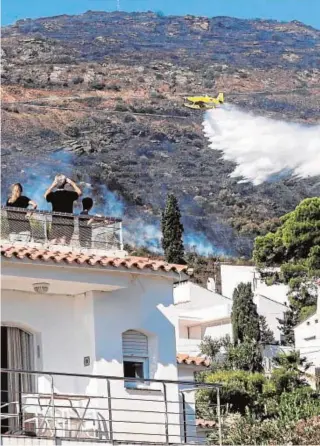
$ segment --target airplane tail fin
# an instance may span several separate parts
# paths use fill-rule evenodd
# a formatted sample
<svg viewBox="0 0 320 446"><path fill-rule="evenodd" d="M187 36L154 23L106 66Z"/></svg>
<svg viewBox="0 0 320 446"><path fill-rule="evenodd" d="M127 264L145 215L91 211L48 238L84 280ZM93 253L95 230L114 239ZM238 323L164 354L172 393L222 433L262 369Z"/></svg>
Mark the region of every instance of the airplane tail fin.
<svg viewBox="0 0 320 446"><path fill-rule="evenodd" d="M224 94L223 93L219 93L217 97L217 99L220 103L224 103Z"/></svg>

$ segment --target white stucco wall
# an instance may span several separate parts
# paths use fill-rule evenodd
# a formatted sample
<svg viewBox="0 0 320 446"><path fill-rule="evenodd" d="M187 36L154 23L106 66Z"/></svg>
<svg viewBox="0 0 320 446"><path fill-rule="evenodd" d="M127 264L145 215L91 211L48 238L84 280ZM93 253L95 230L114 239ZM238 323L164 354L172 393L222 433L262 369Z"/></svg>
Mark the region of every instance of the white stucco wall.
<svg viewBox="0 0 320 446"><path fill-rule="evenodd" d="M254 277L255 267L251 266L227 265L221 264L221 269L222 294L232 299L234 289L242 282L246 283L248 282L252 283Z"/></svg>
<svg viewBox="0 0 320 446"><path fill-rule="evenodd" d="M259 283L256 289L255 290L255 294L259 294L263 296L267 297L279 303L284 304L288 304L289 303L287 295L288 291L288 286L284 284L277 284L269 286L268 286L264 283Z"/></svg>
<svg viewBox="0 0 320 446"><path fill-rule="evenodd" d="M317 313L308 318L308 319L297 326L294 330L295 336L295 348L300 351L301 357L306 357L308 361L314 363L308 371L308 373L313 374L315 373L315 368L320 367L320 312L318 307Z"/></svg>
<svg viewBox="0 0 320 446"><path fill-rule="evenodd" d="M229 335L232 340L232 327L231 322L222 322L224 321L219 322L217 321L216 323L209 326L207 326L203 327L203 337L206 336L210 337L213 339L219 339L227 335Z"/></svg>
<svg viewBox="0 0 320 446"><path fill-rule="evenodd" d="M2 320L4 324L18 326L34 334L35 342L35 357L40 349L40 357L36 359L35 369L70 373L95 374L123 377L122 333L128 329L138 330L148 335L149 345L149 362L150 378L174 381L178 379L176 356L175 328L177 324L176 315L168 310L173 303L172 280L161 276L143 275L133 275L128 272L128 287L113 291L96 291L74 296L48 294L42 295L29 292L6 290L2 290ZM111 396L116 397L112 402L113 409L118 409L113 415L114 440L165 441L165 416L164 389L161 383L142 385L143 389L127 389L123 381L110 381ZM55 377L55 391L59 393L108 396L106 381L87 378ZM166 388L169 412L176 413L169 415L169 433L171 440L176 442L180 435L179 418L179 401L178 385L169 383ZM38 392L50 392L50 380L46 377L41 377L38 382ZM96 399L93 404L100 407L100 412L107 418L107 400ZM84 367L84 357L90 357L90 366ZM140 410L146 411L142 418ZM72 293L72 283L70 283L70 293ZM36 278L36 266L33 272Z"/></svg>
<svg viewBox="0 0 320 446"><path fill-rule="evenodd" d="M228 302L230 300L223 296L191 282L183 282L183 283L174 287L174 302L177 306L177 308L186 309L194 309L201 308L205 306L217 306L222 305Z"/></svg>
<svg viewBox="0 0 320 446"><path fill-rule="evenodd" d="M17 326L26 330L34 335L35 345L34 353L35 361L34 368L40 370L69 373L80 373L87 374L92 372L92 367L84 367L83 359L86 355L94 359L95 345L93 326L92 300L90 296L82 295L78 296L40 295L40 294L9 290L3 290L1 297L1 319L3 325ZM56 387L62 389L59 391L77 391L76 381L71 380L67 384L66 379L56 377Z"/></svg>
<svg viewBox="0 0 320 446"><path fill-rule="evenodd" d="M255 294L254 299L255 304L256 302L258 314L266 317L266 321L269 327L273 332L275 340L280 342L281 338L281 333L279 329L279 322L276 318L283 319L284 312L288 310L288 307L263 296Z"/></svg>
<svg viewBox="0 0 320 446"><path fill-rule="evenodd" d="M283 284L279 284L268 286L262 281L259 278L259 274L254 266L228 265L221 265L222 294L232 299L234 289L242 282L246 283L248 282L252 284L252 288L255 293L263 295L272 299L280 303L288 303L287 294L288 290L288 286ZM256 278L255 285L253 284L254 278Z"/></svg>

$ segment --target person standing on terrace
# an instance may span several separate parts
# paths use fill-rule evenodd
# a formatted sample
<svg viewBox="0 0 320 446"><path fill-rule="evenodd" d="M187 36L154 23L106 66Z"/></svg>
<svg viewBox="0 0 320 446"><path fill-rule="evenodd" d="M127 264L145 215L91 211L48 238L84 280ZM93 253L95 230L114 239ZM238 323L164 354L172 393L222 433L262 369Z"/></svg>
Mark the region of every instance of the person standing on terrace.
<svg viewBox="0 0 320 446"><path fill-rule="evenodd" d="M82 192L75 182L66 177L65 175L59 174L55 178L51 186L46 191L44 195L47 202L51 203L53 213L73 214L73 206L75 201L81 196ZM52 224L50 234L50 240L54 243L69 244L74 231L74 222L73 217L54 215L52 217ZM65 189L68 185L72 187L73 190Z"/></svg>
<svg viewBox="0 0 320 446"><path fill-rule="evenodd" d="M17 211L7 211L7 217L10 235L10 238L18 239L24 241L30 240L31 230L30 223L28 219L28 214L25 212L20 212L19 209L26 209L30 206L33 210L37 208L37 203L26 196L22 195L23 189L22 185L20 183L16 183L11 186L9 196L6 203L6 206L12 208L17 208Z"/></svg>

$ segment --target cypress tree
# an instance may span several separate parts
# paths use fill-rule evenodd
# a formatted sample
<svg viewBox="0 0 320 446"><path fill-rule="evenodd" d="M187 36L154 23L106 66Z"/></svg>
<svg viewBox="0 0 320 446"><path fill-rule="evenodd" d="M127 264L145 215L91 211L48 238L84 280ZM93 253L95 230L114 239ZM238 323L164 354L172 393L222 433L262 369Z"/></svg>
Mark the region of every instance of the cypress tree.
<svg viewBox="0 0 320 446"><path fill-rule="evenodd" d="M235 289L233 295L233 302L231 318L233 333L233 338L234 344L243 343L245 339L259 341L260 339L259 317L255 303L253 301L253 295L250 283L240 283Z"/></svg>
<svg viewBox="0 0 320 446"><path fill-rule="evenodd" d="M182 238L183 233L184 229L182 224L180 220L181 216L178 204L177 198L173 194L169 194L167 198L165 209L162 216L162 247L164 251L165 255L166 261L170 263L177 263L179 264L184 263L184 248Z"/></svg>
<svg viewBox="0 0 320 446"><path fill-rule="evenodd" d="M274 334L272 330L269 327L266 320L265 316L261 316L260 314L259 318L260 330L260 343L268 345L269 344L273 344L275 343Z"/></svg>
<svg viewBox="0 0 320 446"><path fill-rule="evenodd" d="M299 317L298 310L291 306L289 306L289 310L284 313L283 319L277 318L277 319L279 323L278 329L280 330L282 334L282 338L281 343L283 345L290 346L294 346L294 328L298 322L299 321Z"/></svg>

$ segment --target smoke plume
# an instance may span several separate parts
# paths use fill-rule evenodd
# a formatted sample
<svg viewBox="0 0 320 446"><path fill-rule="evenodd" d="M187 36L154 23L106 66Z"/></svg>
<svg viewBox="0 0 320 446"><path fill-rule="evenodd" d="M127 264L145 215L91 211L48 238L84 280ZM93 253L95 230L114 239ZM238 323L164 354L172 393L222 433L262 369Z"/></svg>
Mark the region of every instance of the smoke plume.
<svg viewBox="0 0 320 446"><path fill-rule="evenodd" d="M230 104L226 104L221 107L208 112L204 122L204 131L210 142L210 148L222 151L224 160L234 161L238 165L230 176L235 177L241 177L255 185L293 174L303 178L320 175L320 125L309 126L295 123L280 121L265 117L257 116L252 113L246 112Z"/></svg>
<svg viewBox="0 0 320 446"><path fill-rule="evenodd" d="M123 227L124 243L137 247L144 247L155 253L162 253L161 242L162 233L159 217L143 214L140 207L128 206L117 192L112 192L104 185L91 178L89 173L81 177L81 181L77 181L77 156L58 149L56 152L32 158L22 158L18 161L23 167L17 174L16 170L9 172L2 180L3 197L7 197L5 193L10 184L18 181L22 183L24 188L24 193L38 204L38 208L44 210L51 210L51 204L45 201L44 192L52 183L56 174L62 173L76 181L82 190L83 197L87 196L92 197L94 201L93 214L123 218ZM226 254L221 249L217 249L203 233L194 230L190 222L184 221L185 231L184 243L187 251L195 251L201 255ZM77 200L74 207L74 213L79 213L82 209L81 200Z"/></svg>

